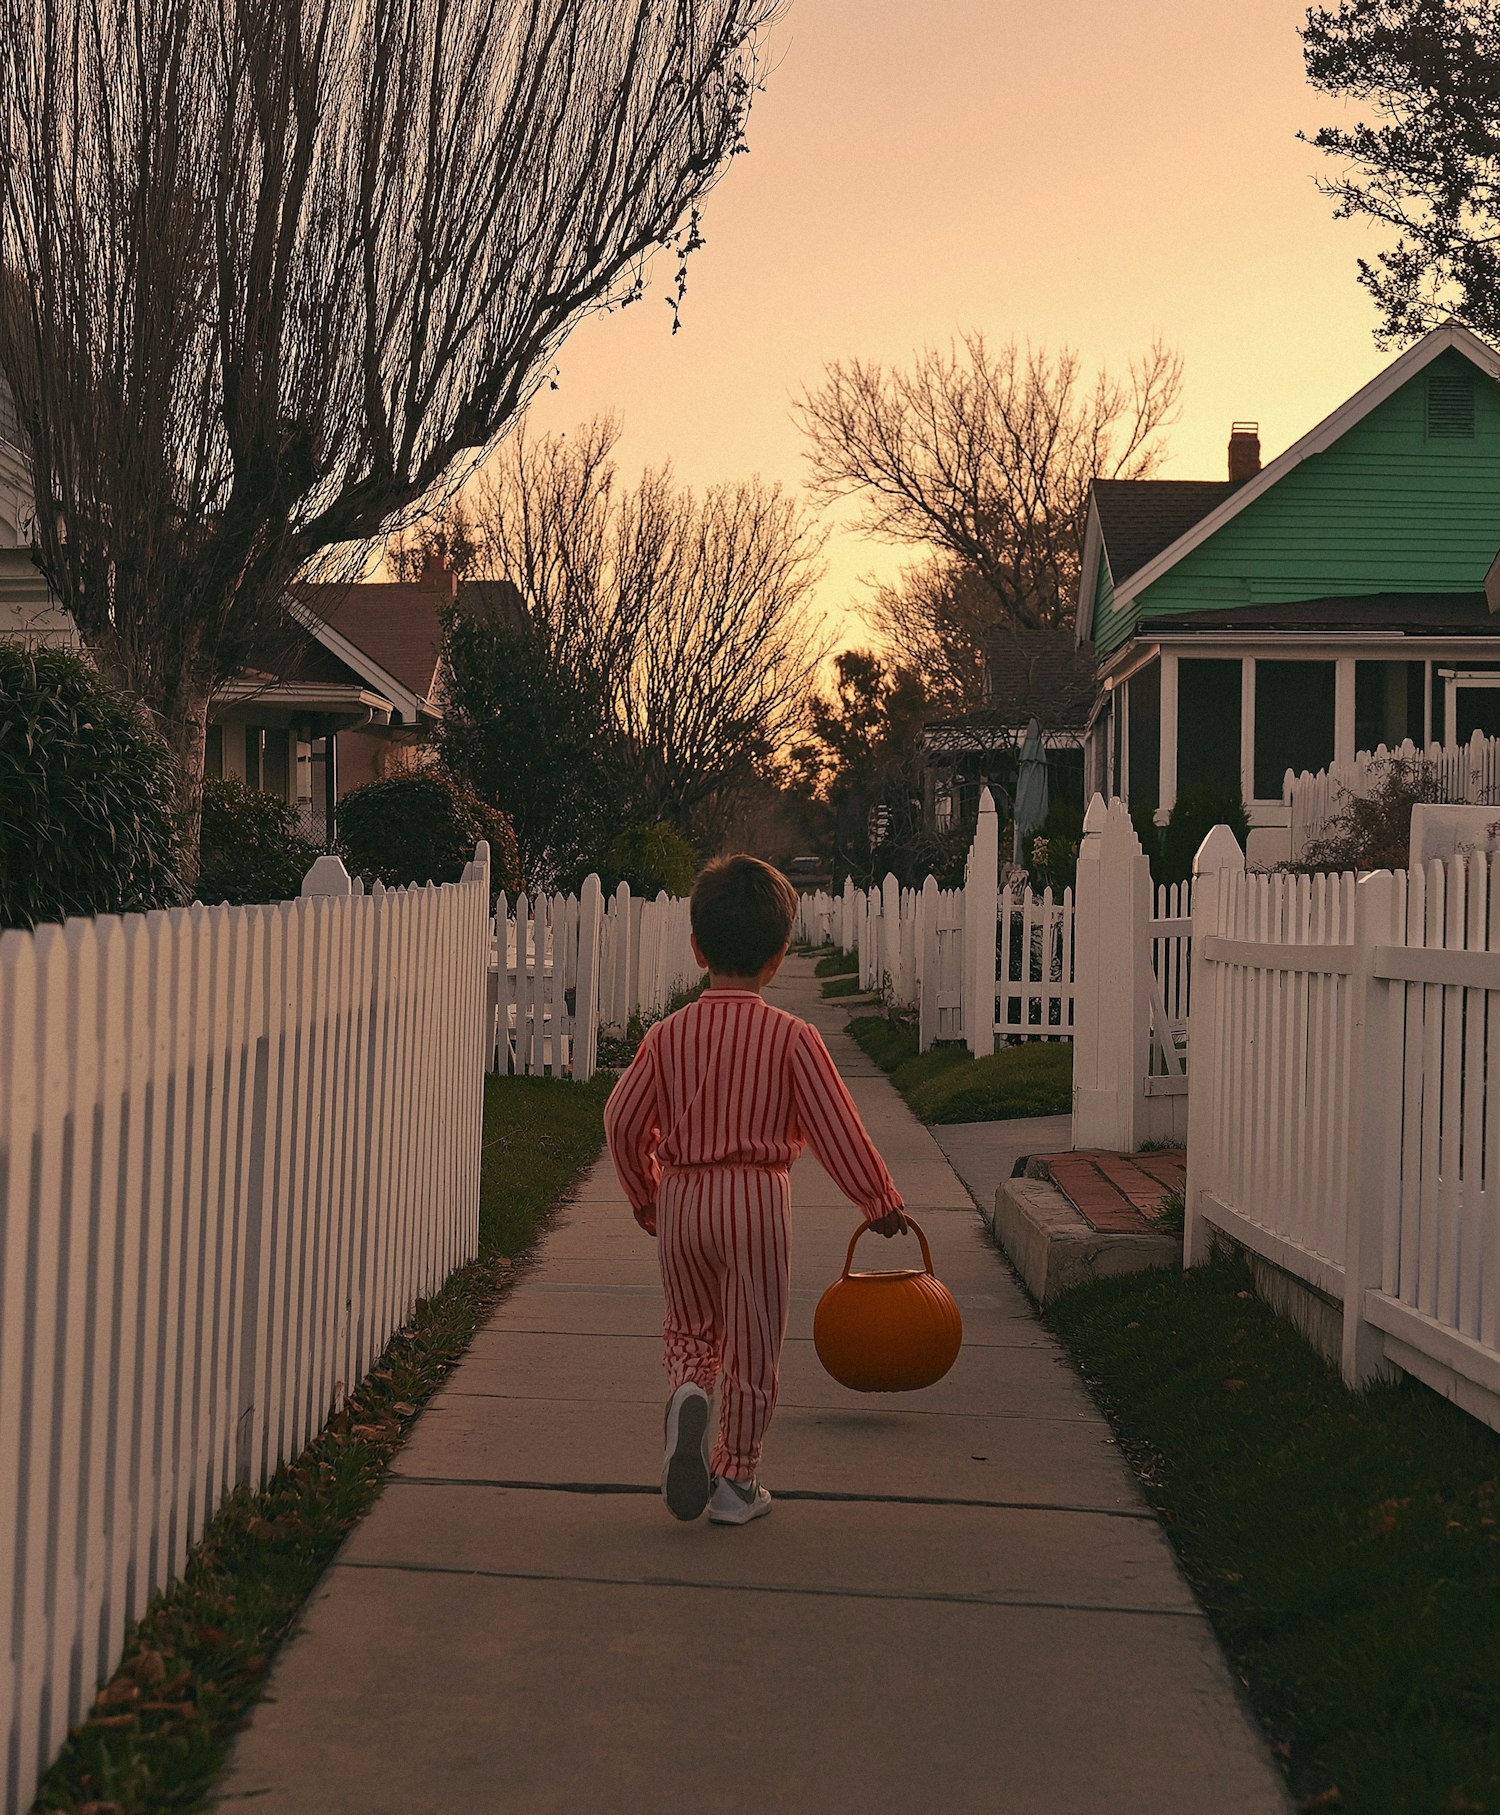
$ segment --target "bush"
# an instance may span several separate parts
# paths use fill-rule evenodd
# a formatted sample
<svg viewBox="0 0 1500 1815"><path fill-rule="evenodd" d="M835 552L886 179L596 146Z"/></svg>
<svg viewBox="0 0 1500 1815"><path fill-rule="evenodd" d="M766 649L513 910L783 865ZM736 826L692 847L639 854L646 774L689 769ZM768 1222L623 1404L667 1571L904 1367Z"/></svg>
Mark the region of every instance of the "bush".
<svg viewBox="0 0 1500 1815"><path fill-rule="evenodd" d="M232 778L206 780L204 788L197 899L208 904L246 905L291 900L299 894L304 876L319 854L320 846L301 832L295 810L281 799Z"/></svg>
<svg viewBox="0 0 1500 1815"><path fill-rule="evenodd" d="M698 853L670 823L628 825L614 840L608 852L604 882L606 894L624 880L633 895L654 898L659 891L678 897L689 896L699 864Z"/></svg>
<svg viewBox="0 0 1500 1815"><path fill-rule="evenodd" d="M441 770L425 767L354 789L337 804L338 843L352 871L388 887L458 881L481 838L490 841L492 890L515 892L520 886L516 841L508 818Z"/></svg>
<svg viewBox="0 0 1500 1815"><path fill-rule="evenodd" d="M1159 886L1189 881L1197 851L1210 830L1217 824L1226 824L1244 849L1249 835L1248 816L1242 799L1237 793L1200 784L1180 791L1152 855L1153 878Z"/></svg>
<svg viewBox="0 0 1500 1815"><path fill-rule="evenodd" d="M1070 802L1058 800L1051 803L1044 821L1030 837L1027 867L1031 888L1039 893L1049 887L1060 897L1064 889L1075 887L1077 861L1083 833L1083 814Z"/></svg>
<svg viewBox="0 0 1500 1815"><path fill-rule="evenodd" d="M1381 869L1404 869L1408 866L1412 809L1418 803L1441 803L1453 799L1440 765L1424 758L1393 758L1371 765L1372 783L1370 795L1362 799L1341 788L1339 809L1327 823L1321 837L1309 842L1299 859L1281 867L1296 873L1335 873Z"/></svg>
<svg viewBox="0 0 1500 1815"><path fill-rule="evenodd" d="M73 651L0 643L0 927L28 927L77 915L140 911L177 904L182 898L175 772L169 751L142 709Z"/></svg>

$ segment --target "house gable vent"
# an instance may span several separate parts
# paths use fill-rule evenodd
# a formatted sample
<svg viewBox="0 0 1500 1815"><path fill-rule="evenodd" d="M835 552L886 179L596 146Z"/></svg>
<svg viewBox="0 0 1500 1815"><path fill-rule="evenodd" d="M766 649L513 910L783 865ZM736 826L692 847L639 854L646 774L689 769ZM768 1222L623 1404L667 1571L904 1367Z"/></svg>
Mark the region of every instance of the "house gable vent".
<svg viewBox="0 0 1500 1815"><path fill-rule="evenodd" d="M1473 439L1476 431L1475 385L1472 378L1463 374L1439 373L1429 377L1426 395L1426 433L1428 439Z"/></svg>

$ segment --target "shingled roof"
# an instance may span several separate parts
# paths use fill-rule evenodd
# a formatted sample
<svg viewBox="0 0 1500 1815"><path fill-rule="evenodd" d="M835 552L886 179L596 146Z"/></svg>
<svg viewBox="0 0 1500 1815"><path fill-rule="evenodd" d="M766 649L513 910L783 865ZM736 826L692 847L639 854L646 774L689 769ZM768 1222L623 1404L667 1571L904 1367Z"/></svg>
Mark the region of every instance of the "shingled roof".
<svg viewBox="0 0 1500 1815"><path fill-rule="evenodd" d="M1070 628L995 632L987 639L988 693L987 716L1007 726L1024 727L1034 715L1044 730L1080 729L1086 724L1096 693L1094 657L1076 644Z"/></svg>
<svg viewBox="0 0 1500 1815"><path fill-rule="evenodd" d="M349 585L321 584L298 588L298 598L322 621L329 625L421 700L431 702L436 694L441 637L440 608L453 602L452 592L429 583L365 583Z"/></svg>
<svg viewBox="0 0 1500 1815"><path fill-rule="evenodd" d="M1485 592L1465 593L1396 593L1333 596L1287 603L1263 603L1162 616L1151 620L1151 634L1171 634L1181 631L1378 631L1383 635L1428 635L1500 636L1500 621L1491 613Z"/></svg>
<svg viewBox="0 0 1500 1815"><path fill-rule="evenodd" d="M1113 584L1118 587L1195 525L1244 482L1227 481L1122 480L1095 479L1091 491L1098 515Z"/></svg>

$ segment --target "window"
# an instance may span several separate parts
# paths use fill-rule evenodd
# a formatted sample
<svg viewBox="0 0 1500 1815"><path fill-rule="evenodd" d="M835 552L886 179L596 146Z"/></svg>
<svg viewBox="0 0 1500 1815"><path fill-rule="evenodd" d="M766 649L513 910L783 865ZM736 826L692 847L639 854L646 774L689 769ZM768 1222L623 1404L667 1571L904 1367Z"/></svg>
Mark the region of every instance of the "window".
<svg viewBox="0 0 1500 1815"><path fill-rule="evenodd" d="M1154 663L1132 675L1127 684L1129 699L1129 797L1132 806L1154 811L1159 799L1160 724L1160 664Z"/></svg>
<svg viewBox="0 0 1500 1815"><path fill-rule="evenodd" d="M245 729L245 755L244 774L246 785L253 789L259 789L262 784L264 735L262 727L247 725Z"/></svg>
<svg viewBox="0 0 1500 1815"><path fill-rule="evenodd" d="M205 740L205 777L214 779L223 778L223 727L219 724L212 724L207 728Z"/></svg>
<svg viewBox="0 0 1500 1815"><path fill-rule="evenodd" d="M1254 792L1258 800L1281 799L1286 770L1315 772L1332 764L1334 749L1335 662L1329 661L1296 661L1262 660L1256 662Z"/></svg>
<svg viewBox="0 0 1500 1815"><path fill-rule="evenodd" d="M1475 388L1473 378L1464 373L1435 372L1428 379L1426 395L1426 433L1428 439L1473 439L1475 435Z"/></svg>
<svg viewBox="0 0 1500 1815"><path fill-rule="evenodd" d="M1240 660L1183 658L1178 666L1178 742L1177 791L1204 785L1239 796L1242 789L1240 759L1242 695Z"/></svg>
<svg viewBox="0 0 1500 1815"><path fill-rule="evenodd" d="M1391 750L1407 739L1420 746L1424 736L1424 697L1426 664L1419 662L1381 661L1357 661L1355 665L1355 746L1357 751L1372 752L1383 744Z"/></svg>

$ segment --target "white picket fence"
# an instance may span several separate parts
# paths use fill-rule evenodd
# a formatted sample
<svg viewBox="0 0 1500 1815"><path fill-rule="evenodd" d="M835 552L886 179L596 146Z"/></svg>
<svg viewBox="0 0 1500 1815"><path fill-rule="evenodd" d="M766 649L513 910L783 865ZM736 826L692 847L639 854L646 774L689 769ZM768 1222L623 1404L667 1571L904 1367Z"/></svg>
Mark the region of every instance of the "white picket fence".
<svg viewBox="0 0 1500 1815"><path fill-rule="evenodd" d="M1032 894L1023 874L1000 880L998 819L989 791L984 790L963 888L944 891L930 875L919 890L901 886L892 874L877 888L861 890L848 881L839 897L821 892L801 897L795 936L814 946L832 945L858 954L860 985L880 992L889 1007L917 1013L922 1051L938 1040L963 1040L978 1057L994 1051L996 1039L1070 1039L1073 1031L1072 895Z"/></svg>
<svg viewBox="0 0 1500 1815"><path fill-rule="evenodd" d="M654 899L634 897L623 881L605 903L597 875L589 875L579 895L518 896L512 908L499 896L490 966L488 1054L490 1069L513 1074L565 1076L584 1082L594 1074L600 1031L623 1033L633 1014L654 1017L666 1011L673 997L703 977L690 948L689 901L660 894Z"/></svg>
<svg viewBox="0 0 1500 1815"><path fill-rule="evenodd" d="M1073 1146L1133 1153L1146 1140L1182 1140L1186 1134L1188 1078L1188 1016L1191 986L1191 886L1157 887L1125 802L1095 796L1086 814L1077 873L1074 958L1075 1004Z"/></svg>
<svg viewBox="0 0 1500 1815"><path fill-rule="evenodd" d="M1126 806L1096 798L1085 819L1076 890L1033 894L1023 873L1001 877L997 817L986 790L961 889L943 890L930 875L920 890L903 889L891 875L878 889L858 890L849 882L838 897L824 892L803 897L796 928L799 938L858 952L861 985L880 990L888 1005L917 1014L921 1051L938 1041L963 1040L977 1057L994 1051L997 1040L1066 1039L1075 1044L1075 1145L1133 1151L1144 1139L1185 1138L1191 931L1189 884L1157 889Z"/></svg>
<svg viewBox="0 0 1500 1815"><path fill-rule="evenodd" d="M1355 1384L1396 1363L1500 1429L1500 1036L1500 864L1478 855L1419 871L1319 878L1247 875L1234 840L1219 827L1200 853L1195 895L1194 1076L1189 1147L1187 1260L1203 1259L1214 1226L1342 1305L1342 1371Z"/></svg>
<svg viewBox="0 0 1500 1815"><path fill-rule="evenodd" d="M174 1578L226 1491L260 1483L311 1439L424 1295L476 1252L484 1049L484 965L489 913L488 849L482 845L457 885L361 893L334 859L319 860L298 902L83 920L0 936L0 1634L4 1808L28 1808L39 1777L116 1665L127 1627Z"/></svg>
<svg viewBox="0 0 1500 1815"><path fill-rule="evenodd" d="M1390 761L1430 763L1446 800L1474 804L1500 805L1500 738L1487 738L1477 730L1464 746L1450 750L1435 742L1424 749L1408 740L1391 749L1382 744L1372 752L1359 752L1351 763L1333 765L1318 772L1285 773L1282 798L1289 815L1291 860L1299 860L1310 842L1323 834L1331 818L1342 810L1346 796L1366 799Z"/></svg>

